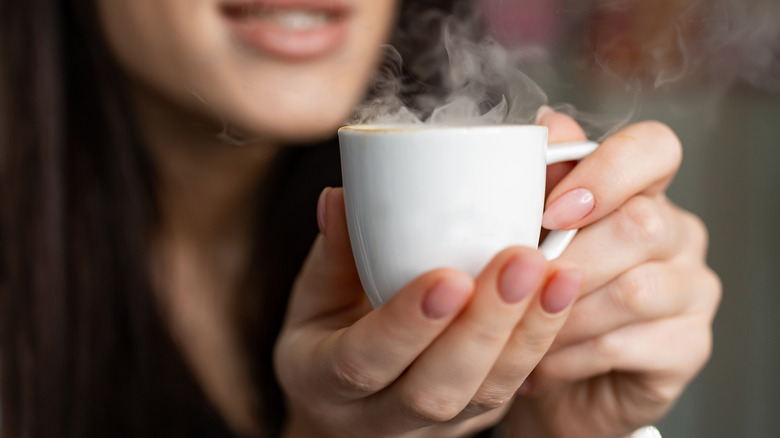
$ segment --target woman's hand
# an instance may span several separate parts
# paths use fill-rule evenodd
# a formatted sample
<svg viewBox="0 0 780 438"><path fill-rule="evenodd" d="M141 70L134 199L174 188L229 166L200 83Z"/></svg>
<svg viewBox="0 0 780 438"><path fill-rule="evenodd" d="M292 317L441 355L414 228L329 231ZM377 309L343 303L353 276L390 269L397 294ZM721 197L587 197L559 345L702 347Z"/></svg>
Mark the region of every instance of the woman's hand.
<svg viewBox="0 0 780 438"><path fill-rule="evenodd" d="M475 280L460 272L443 269L430 272L411 282L383 306L372 311L362 291L348 239L342 190L325 189L318 207L320 234L297 281L275 353L276 370L291 412L287 436L461 436L497 423L506 412L515 393L551 345L567 317L583 277L571 262L547 262L537 250L513 247L497 255Z"/></svg>
<svg viewBox="0 0 780 438"><path fill-rule="evenodd" d="M584 227L561 257L577 262L585 274L582 292L568 320L548 353L530 377L508 420L513 430L540 437L614 437L624 435L640 426L653 423L669 410L684 388L709 358L711 346L711 325L722 291L718 278L706 265L707 233L699 218L673 205L663 193L677 170L681 156L680 142L666 126L650 122L628 126L604 142L598 150L579 164L557 184L548 199L547 225L563 228ZM542 122L548 125L552 142L585 139L582 131L573 120L561 113L542 114ZM568 208L556 209L555 202Z"/></svg>

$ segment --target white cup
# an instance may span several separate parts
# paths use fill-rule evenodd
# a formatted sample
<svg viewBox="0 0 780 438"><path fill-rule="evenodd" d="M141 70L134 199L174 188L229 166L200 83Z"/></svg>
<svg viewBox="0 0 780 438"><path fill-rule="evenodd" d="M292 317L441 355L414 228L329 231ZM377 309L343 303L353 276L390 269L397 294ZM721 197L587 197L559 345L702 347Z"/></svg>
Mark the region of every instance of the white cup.
<svg viewBox="0 0 780 438"><path fill-rule="evenodd" d="M553 163L582 159L598 146L591 141L547 146L547 127L532 125L500 125L460 127L421 125L354 125L340 128L339 136L347 220L352 248L363 287L372 305L376 307L387 301L402 287L423 273L439 267L455 268L475 277L500 250L515 245L537 248L540 233L545 193L546 166ZM559 256L577 231L552 231L540 248L549 259Z"/></svg>

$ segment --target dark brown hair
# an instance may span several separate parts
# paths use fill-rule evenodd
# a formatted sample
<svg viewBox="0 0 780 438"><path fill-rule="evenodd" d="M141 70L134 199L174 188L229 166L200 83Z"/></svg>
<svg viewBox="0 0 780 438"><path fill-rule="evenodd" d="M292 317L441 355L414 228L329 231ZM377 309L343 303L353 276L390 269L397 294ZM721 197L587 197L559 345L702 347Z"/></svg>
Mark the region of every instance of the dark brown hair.
<svg viewBox="0 0 780 438"><path fill-rule="evenodd" d="M146 153L123 89L121 75L102 40L92 0L0 0L0 207L0 397L3 436L45 437L134 436L230 436L229 430L207 400L175 346L158 311L148 271L149 242L159 222L154 169ZM274 190L258 208L257 257L267 269L248 276L245 298L245 341L253 364L255 383L262 399L258 417L268 436L279 435L285 418L282 396L273 375L271 352L282 321L290 286L317 231L313 208L322 186L339 184L338 160L333 144L321 147L289 150L280 158L272 175ZM406 2L416 8L448 5L449 1Z"/></svg>

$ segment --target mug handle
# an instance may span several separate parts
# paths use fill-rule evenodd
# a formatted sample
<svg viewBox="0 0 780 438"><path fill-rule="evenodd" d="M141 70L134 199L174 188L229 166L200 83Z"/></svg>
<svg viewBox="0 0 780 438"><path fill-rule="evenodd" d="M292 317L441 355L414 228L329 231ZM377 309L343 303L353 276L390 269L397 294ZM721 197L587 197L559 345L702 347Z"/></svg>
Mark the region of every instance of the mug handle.
<svg viewBox="0 0 780 438"><path fill-rule="evenodd" d="M553 145L548 145L546 153L546 165L567 161L581 160L590 154L598 147L597 143L589 141L575 142L561 143ZM560 256L578 232L578 228L571 230L552 230L541 244L539 248L548 260L554 259Z"/></svg>

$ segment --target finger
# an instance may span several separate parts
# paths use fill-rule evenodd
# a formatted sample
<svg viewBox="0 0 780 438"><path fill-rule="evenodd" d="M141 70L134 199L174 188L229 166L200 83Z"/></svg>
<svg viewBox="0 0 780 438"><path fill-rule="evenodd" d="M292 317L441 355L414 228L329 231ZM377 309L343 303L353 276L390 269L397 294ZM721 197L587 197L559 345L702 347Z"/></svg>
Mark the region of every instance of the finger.
<svg viewBox="0 0 780 438"><path fill-rule="evenodd" d="M361 306L366 312L369 308L360 282L350 244L344 203L343 188L325 188L320 196L317 208L317 216L320 232L305 262L296 282L288 309L287 324L295 325L320 315L331 314L344 309L354 308L357 303L366 302Z"/></svg>
<svg viewBox="0 0 780 438"><path fill-rule="evenodd" d="M547 263L540 252L527 248L511 248L496 256L476 279L476 291L470 303L453 323L415 362L391 388L376 399L372 409L401 418L408 418L412 426L417 427L451 420L465 408L487 375L521 317L538 290Z"/></svg>
<svg viewBox="0 0 780 438"><path fill-rule="evenodd" d="M547 106L542 106L537 113L536 124L548 127L548 142L551 144L574 141L582 141L587 139L585 133L577 122L568 115L558 112ZM550 192L566 174L568 174L574 166L574 162L564 162L550 165L547 169L546 190L548 196Z"/></svg>
<svg viewBox="0 0 780 438"><path fill-rule="evenodd" d="M640 373L647 382L652 381L656 390L666 395L670 401L676 398L684 384L701 369L711 353L712 338L709 320L697 315L658 320L628 326L621 329L551 354L545 357L533 372L534 393L539 394L560 384L582 381L613 372Z"/></svg>
<svg viewBox="0 0 780 438"><path fill-rule="evenodd" d="M343 191L339 189L325 189L320 198L317 217L321 232L298 280L291 304L288 324L300 326L294 331L300 339L284 344L291 346L277 354L288 355L287 363L300 363L306 370L284 370L292 375L307 376L306 382L297 382L309 387L322 387L321 393L332 394L332 400L345 400L363 397L381 389L398 377L441 331L467 301L473 289L473 280L465 274L451 270L438 270L422 276L398 292L394 298L380 308L370 312L356 270L349 242L344 205ZM308 357L314 350L314 359ZM364 305L354 305L358 301Z"/></svg>
<svg viewBox="0 0 780 438"><path fill-rule="evenodd" d="M551 192L547 202L543 222L544 227L550 229L561 229L580 228L605 216L635 195L640 194L653 195L662 193L669 183L679 167L682 152L679 140L669 128L657 122L646 122L628 126L606 140L594 152L579 163Z"/></svg>
<svg viewBox="0 0 780 438"><path fill-rule="evenodd" d="M698 224L663 198L654 198L640 195L633 198L602 220L581 230L562 256L577 263L588 275L583 286L583 297L602 287L615 278L635 267L648 261L663 260L688 252L700 253L699 247L705 245L706 235L698 229Z"/></svg>
<svg viewBox="0 0 780 438"><path fill-rule="evenodd" d="M320 362L312 381L327 385L323 390L332 395L332 401L342 401L363 398L381 390L397 379L448 325L468 301L474 289L474 282L467 274L448 269L440 269L423 275L402 289L389 301L366 315L348 328L337 331L322 342L318 347Z"/></svg>
<svg viewBox="0 0 780 438"><path fill-rule="evenodd" d="M471 402L469 412L473 415L504 406L515 394L530 372L548 350L569 315L569 305L575 298L582 280L582 273L571 264L559 262L555 272L541 294L534 302L516 327L503 351Z"/></svg>
<svg viewBox="0 0 780 438"><path fill-rule="evenodd" d="M579 300L574 307L565 325L556 338L550 350L552 352L619 329L628 325L664 317L676 316L688 311L694 310L702 299L710 299L703 295L701 291L717 290L716 279L712 273L703 266L695 268L689 266L666 263L652 262L638 266L621 275L597 291Z"/></svg>
<svg viewBox="0 0 780 438"><path fill-rule="evenodd" d="M569 116L563 113L555 111L548 106L543 106L538 109L536 120L536 124L548 127L548 143L553 144L563 142L587 140L586 134L577 122Z"/></svg>

